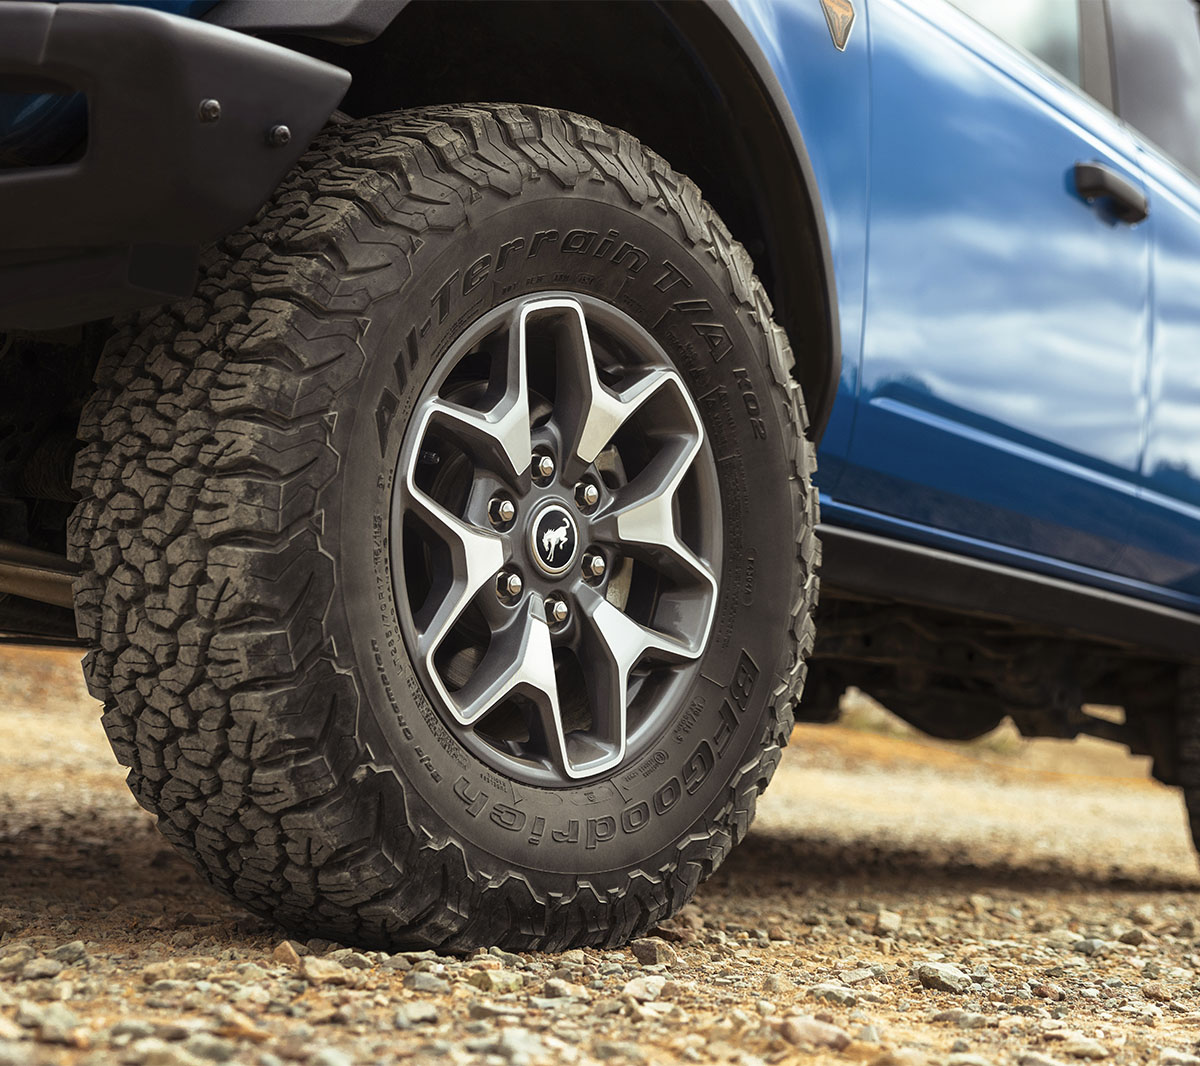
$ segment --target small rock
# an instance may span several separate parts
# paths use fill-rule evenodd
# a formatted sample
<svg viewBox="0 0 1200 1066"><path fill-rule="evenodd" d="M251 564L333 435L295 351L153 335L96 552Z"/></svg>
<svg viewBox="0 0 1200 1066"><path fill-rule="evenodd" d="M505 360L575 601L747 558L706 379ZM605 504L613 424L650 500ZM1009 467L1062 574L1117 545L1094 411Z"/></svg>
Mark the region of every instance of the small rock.
<svg viewBox="0 0 1200 1066"><path fill-rule="evenodd" d="M207 1032L198 1032L189 1037L183 1044L184 1049L189 1053L200 1059L218 1063L224 1063L230 1061L236 1053L236 1046L233 1042Z"/></svg>
<svg viewBox="0 0 1200 1066"><path fill-rule="evenodd" d="M1145 929L1139 926L1135 926L1122 933L1118 938L1120 943L1137 946L1147 943L1151 940L1150 934L1147 933Z"/></svg>
<svg viewBox="0 0 1200 1066"><path fill-rule="evenodd" d="M1159 1061L1160 1066L1200 1066L1200 1056L1175 1049L1162 1049Z"/></svg>
<svg viewBox="0 0 1200 1066"><path fill-rule="evenodd" d="M470 1018L478 1020L487 1020L497 1018L518 1018L524 1015L524 1009L513 1004L494 1003L486 1000L476 1000L469 1006L468 1013Z"/></svg>
<svg viewBox="0 0 1200 1066"><path fill-rule="evenodd" d="M547 1049L541 1038L527 1029L513 1027L504 1030L497 1041L489 1050L510 1062L519 1063L526 1063L546 1055Z"/></svg>
<svg viewBox="0 0 1200 1066"><path fill-rule="evenodd" d="M545 982L542 992L544 997L551 998L574 999L590 999L590 993L584 986L572 983L560 978L551 978Z"/></svg>
<svg viewBox="0 0 1200 1066"><path fill-rule="evenodd" d="M632 941L629 945L630 949L637 961L643 965L665 965L672 968L679 963L679 956L662 938L650 937Z"/></svg>
<svg viewBox="0 0 1200 1066"><path fill-rule="evenodd" d="M520 973L512 970L498 969L496 970L485 970L473 972L468 979L469 983L485 992L502 993L518 991L524 986L524 976ZM412 975L404 981L406 986L412 978L421 975Z"/></svg>
<svg viewBox="0 0 1200 1066"><path fill-rule="evenodd" d="M893 936L900 931L902 924L902 916L897 912L881 909L875 916L872 931L879 936Z"/></svg>
<svg viewBox="0 0 1200 1066"><path fill-rule="evenodd" d="M991 1061L979 1055L967 1052L953 1053L946 1060L947 1066L994 1066Z"/></svg>
<svg viewBox="0 0 1200 1066"><path fill-rule="evenodd" d="M821 1021L809 1016L795 1016L784 1019L779 1032L785 1041L794 1045L805 1045L813 1047L828 1047L838 1051L844 1048L851 1042L849 1034L837 1026Z"/></svg>
<svg viewBox="0 0 1200 1066"><path fill-rule="evenodd" d="M846 985L856 985L871 979L875 974L869 967L862 967L856 969L844 972L840 974L842 982Z"/></svg>
<svg viewBox="0 0 1200 1066"><path fill-rule="evenodd" d="M448 982L428 972L415 970L407 973L403 980L404 987L414 991L433 994L440 994L448 992L450 987Z"/></svg>
<svg viewBox="0 0 1200 1066"><path fill-rule="evenodd" d="M598 1059L607 1061L618 1059L623 1059L635 1062L644 1061L645 1056L641 1047L636 1043L629 1041L601 1041L593 1045L592 1052Z"/></svg>
<svg viewBox="0 0 1200 1066"><path fill-rule="evenodd" d="M1037 982L1030 985L1030 990L1034 996L1057 1001L1063 1001L1067 997L1065 992L1059 985L1049 982Z"/></svg>
<svg viewBox="0 0 1200 1066"><path fill-rule="evenodd" d="M666 983L666 978L660 975L651 975L636 978L626 983L623 989L624 994L630 996L639 1002L650 1002L658 999Z"/></svg>
<svg viewBox="0 0 1200 1066"><path fill-rule="evenodd" d="M933 1017L933 1021L946 1023L961 1029L976 1029L985 1027L988 1023L987 1017L981 1014L968 1011L958 1008L936 1013Z"/></svg>
<svg viewBox="0 0 1200 1066"><path fill-rule="evenodd" d="M74 1044L74 1032L81 1024L77 1016L62 1004L54 1001L43 1010L38 1028L38 1037L42 1042L60 1044Z"/></svg>
<svg viewBox="0 0 1200 1066"><path fill-rule="evenodd" d="M394 1017L394 1023L397 1029L408 1029L417 1025L434 1024L438 1021L438 1013L436 1008L432 1003L420 1002L412 1002L400 1006L397 1010Z"/></svg>
<svg viewBox="0 0 1200 1066"><path fill-rule="evenodd" d="M303 977L313 984L318 985L344 985L350 983L351 979L350 973L340 962L313 955L302 957L300 971Z"/></svg>
<svg viewBox="0 0 1200 1066"><path fill-rule="evenodd" d="M83 942L76 940L58 946L51 954L52 958L65 964L70 965L81 961L88 956Z"/></svg>
<svg viewBox="0 0 1200 1066"><path fill-rule="evenodd" d="M857 997L851 989L844 986L831 983L823 983L809 988L809 994L819 1001L828 1002L843 1006L853 1006L857 1001Z"/></svg>
<svg viewBox="0 0 1200 1066"><path fill-rule="evenodd" d="M972 978L954 964L927 962L917 964L915 971L917 978L924 987L935 990L960 993L969 990L972 985Z"/></svg>
<svg viewBox="0 0 1200 1066"><path fill-rule="evenodd" d="M1095 938L1084 938L1075 941L1072 946L1074 950L1088 956L1100 956L1107 953L1108 945L1106 941Z"/></svg>
<svg viewBox="0 0 1200 1066"><path fill-rule="evenodd" d="M335 1048L327 1047L318 1050L307 1059L307 1066L355 1066L353 1060L344 1052Z"/></svg>
<svg viewBox="0 0 1200 1066"><path fill-rule="evenodd" d="M276 963L285 966L302 973L302 960L292 941L284 940L277 945L272 953L272 960Z"/></svg>
<svg viewBox="0 0 1200 1066"><path fill-rule="evenodd" d="M1158 981L1151 981L1141 986L1141 992L1145 998L1161 1002L1169 1002L1172 998L1171 993L1164 984Z"/></svg>
<svg viewBox="0 0 1200 1066"><path fill-rule="evenodd" d="M1076 1058L1096 1060L1106 1058L1111 1054L1110 1050L1098 1041L1077 1033L1069 1038L1060 1045L1062 1053Z"/></svg>
<svg viewBox="0 0 1200 1066"><path fill-rule="evenodd" d="M27 980L45 979L54 977L61 973L64 968L63 964L57 960L45 957L37 957L25 963L21 969L21 978Z"/></svg>
<svg viewBox="0 0 1200 1066"><path fill-rule="evenodd" d="M876 1044L880 1043L882 1038L879 1030L875 1025L869 1024L859 1029L854 1038L860 1042Z"/></svg>

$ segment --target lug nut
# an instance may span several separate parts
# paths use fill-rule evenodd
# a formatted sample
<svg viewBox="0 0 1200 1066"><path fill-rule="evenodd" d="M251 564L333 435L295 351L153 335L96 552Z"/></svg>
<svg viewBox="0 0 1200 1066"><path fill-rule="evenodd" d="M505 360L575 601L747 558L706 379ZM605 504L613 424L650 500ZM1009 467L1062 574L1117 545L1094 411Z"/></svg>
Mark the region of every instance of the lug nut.
<svg viewBox="0 0 1200 1066"><path fill-rule="evenodd" d="M492 524L499 528L507 528L512 522L516 513L516 506L511 500L501 497L494 497L488 504L488 515Z"/></svg>
<svg viewBox="0 0 1200 1066"><path fill-rule="evenodd" d="M567 603L561 598L557 596L550 596L545 599L545 608L547 617L552 625L561 625L568 619L569 611Z"/></svg>
<svg viewBox="0 0 1200 1066"><path fill-rule="evenodd" d="M598 553L586 553L582 560L582 569L585 576L591 579L600 579L604 574L606 570L606 562L604 557Z"/></svg>
<svg viewBox="0 0 1200 1066"><path fill-rule="evenodd" d="M519 574L512 571L502 571L497 578L497 593L502 600L509 601L515 600L521 593L523 589L523 583Z"/></svg>
<svg viewBox="0 0 1200 1066"><path fill-rule="evenodd" d="M575 498L578 504L584 508L592 508L599 502L599 490L594 484L587 482L581 482L575 486Z"/></svg>
<svg viewBox="0 0 1200 1066"><path fill-rule="evenodd" d="M541 482L547 482L552 478L555 472L555 465L552 457L546 454L534 455L533 464L533 471L535 479Z"/></svg>

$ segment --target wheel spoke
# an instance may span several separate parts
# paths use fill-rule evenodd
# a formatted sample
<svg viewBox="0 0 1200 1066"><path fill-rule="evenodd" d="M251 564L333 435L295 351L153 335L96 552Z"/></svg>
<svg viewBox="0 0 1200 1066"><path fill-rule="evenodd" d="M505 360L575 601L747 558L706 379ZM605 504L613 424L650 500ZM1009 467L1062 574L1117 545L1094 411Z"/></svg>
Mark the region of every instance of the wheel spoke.
<svg viewBox="0 0 1200 1066"><path fill-rule="evenodd" d="M450 706L461 725L474 726L492 709L509 697L522 696L533 704L547 744L549 757L556 770L571 775L563 729L550 631L541 598L529 595L512 623L494 635L490 647L469 681L458 691L448 695Z"/></svg>
<svg viewBox="0 0 1200 1066"><path fill-rule="evenodd" d="M438 598L431 600L416 618L418 654L424 658L428 669L433 673L433 656L468 604L486 583L492 580L505 563L504 539L491 532L478 529L459 518L415 486L410 475L408 482L409 507L416 517L448 549L451 562L450 579Z"/></svg>
<svg viewBox="0 0 1200 1066"><path fill-rule="evenodd" d="M584 621L585 668L593 712L593 732L598 740L614 751L614 764L623 757L627 732L628 685L630 672L642 661L649 659L659 663L676 663L697 658L702 647L692 646L666 634L640 624L608 601L600 592L590 588L581 590L578 601Z"/></svg>
<svg viewBox="0 0 1200 1066"><path fill-rule="evenodd" d="M554 341L558 364L559 386L555 416L564 436L564 453L570 460L573 472L592 463L627 420L664 386L678 385L678 378L670 371L659 368L643 368L632 372L623 388L614 391L601 383L598 376L584 311L578 301L561 299L529 305L529 313L557 313Z"/></svg>
<svg viewBox="0 0 1200 1066"><path fill-rule="evenodd" d="M420 429L422 436L429 425L436 425L456 439L476 465L490 468L517 487L522 487L530 465L531 453L530 411L524 322L526 315L524 306L513 316L509 329L502 374L495 375L494 386L501 394L488 410L482 411L457 404L437 396L427 402L425 414L426 422Z"/></svg>
<svg viewBox="0 0 1200 1066"><path fill-rule="evenodd" d="M688 583L697 583L709 590L715 598L716 582L712 569L681 540L676 531L674 504L675 494L700 448L700 441L681 438L677 443L664 447L638 476L614 495L613 506L593 525L593 536L613 544L621 551L638 556Z"/></svg>

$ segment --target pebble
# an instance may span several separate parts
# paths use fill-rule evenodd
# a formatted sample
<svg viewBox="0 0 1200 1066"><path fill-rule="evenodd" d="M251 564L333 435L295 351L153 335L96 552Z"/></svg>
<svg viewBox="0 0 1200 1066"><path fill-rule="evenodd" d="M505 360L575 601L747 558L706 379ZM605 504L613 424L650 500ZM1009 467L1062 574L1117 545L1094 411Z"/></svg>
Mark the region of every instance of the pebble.
<svg viewBox="0 0 1200 1066"><path fill-rule="evenodd" d="M1064 1066L1060 1061L1044 1054L1037 1052L1028 1051L1021 1054L1018 1060L1018 1066Z"/></svg>
<svg viewBox="0 0 1200 1066"><path fill-rule="evenodd" d="M394 1017L394 1026L399 1029L408 1029L418 1025L436 1024L438 1020L438 1010L432 1003L418 1002L402 1004L396 1011Z"/></svg>
<svg viewBox="0 0 1200 1066"><path fill-rule="evenodd" d="M200 1032L188 1037L183 1045L184 1049L193 1056L203 1060L219 1063L229 1062L237 1052L236 1046L233 1042L209 1033Z"/></svg>
<svg viewBox="0 0 1200 1066"><path fill-rule="evenodd" d="M785 1018L780 1028L780 1032L784 1040L795 1045L818 1047L828 1047L838 1051L844 1048L850 1043L850 1035L844 1030L834 1025L809 1016L800 1015Z"/></svg>
<svg viewBox="0 0 1200 1066"><path fill-rule="evenodd" d="M642 1003L656 1001L661 994L666 983L666 978L660 975L652 975L635 978L626 983L623 989L623 994L630 996L635 1000Z"/></svg>
<svg viewBox="0 0 1200 1066"><path fill-rule="evenodd" d="M843 1006L853 1006L857 1001L857 997L851 989L842 985L830 983L822 983L809 989L810 996L820 1001L828 1002Z"/></svg>
<svg viewBox="0 0 1200 1066"><path fill-rule="evenodd" d="M1097 1040L1079 1034L1068 1038L1060 1047L1061 1052L1074 1058L1096 1060L1109 1057L1111 1053L1109 1049Z"/></svg>
<svg viewBox="0 0 1200 1066"><path fill-rule="evenodd" d="M55 977L63 971L64 967L63 963L57 960L45 957L37 957L24 964L21 970L21 978L25 980L42 979Z"/></svg>
<svg viewBox="0 0 1200 1066"><path fill-rule="evenodd" d="M663 939L655 937L634 940L629 944L629 948L638 962L644 965L664 965L668 967L673 967L679 964L679 956Z"/></svg>
<svg viewBox="0 0 1200 1066"><path fill-rule="evenodd" d="M303 957L301 961L300 972L310 983L317 985L342 985L349 984L351 980L351 974L343 965L335 960L313 955Z"/></svg>
<svg viewBox="0 0 1200 1066"><path fill-rule="evenodd" d="M915 971L917 978L924 987L935 990L959 993L967 991L973 984L971 976L955 965L935 962L925 962L917 964Z"/></svg>
<svg viewBox="0 0 1200 1066"><path fill-rule="evenodd" d="M468 983L486 992L501 993L517 991L523 987L525 980L523 974L512 970L498 969L477 971L469 976ZM416 989L418 985L409 983L427 975L416 973L405 979L405 984ZM448 987L445 982L439 980L440 992Z"/></svg>
<svg viewBox="0 0 1200 1066"><path fill-rule="evenodd" d="M572 983L560 978L551 978L545 982L542 991L543 996L548 998L577 999L590 999L591 995L589 991L581 985Z"/></svg>
<svg viewBox="0 0 1200 1066"><path fill-rule="evenodd" d="M968 1011L958 1008L939 1012L933 1015L933 1021L946 1023L961 1029L976 1029L986 1027L989 1020L985 1015Z"/></svg>
<svg viewBox="0 0 1200 1066"><path fill-rule="evenodd" d="M307 1058L307 1066L355 1066L354 1060L344 1052L339 1049L331 1047L323 1047Z"/></svg>
<svg viewBox="0 0 1200 1066"><path fill-rule="evenodd" d="M876 915L873 924L873 932L878 936L893 936L902 929L902 916L896 912L884 909L880 909Z"/></svg>
<svg viewBox="0 0 1200 1066"><path fill-rule="evenodd" d="M272 959L275 963L286 966L297 971L302 971L302 962L300 954L296 951L296 946L292 941L284 940L279 943L272 952Z"/></svg>

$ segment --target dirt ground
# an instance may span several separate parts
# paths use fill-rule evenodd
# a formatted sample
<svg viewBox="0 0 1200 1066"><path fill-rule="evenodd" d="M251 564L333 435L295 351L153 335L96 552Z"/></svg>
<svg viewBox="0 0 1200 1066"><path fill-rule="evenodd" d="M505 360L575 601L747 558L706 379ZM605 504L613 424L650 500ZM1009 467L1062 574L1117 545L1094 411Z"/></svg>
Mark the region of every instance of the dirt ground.
<svg viewBox="0 0 1200 1066"><path fill-rule="evenodd" d="M964 747L878 733L879 713L860 699L841 726L799 727L751 834L681 916L632 950L519 956L494 951L466 959L361 953L320 942L281 944L281 934L211 892L160 838L127 792L78 675L77 654L0 650L0 1066L27 1062L186 1065L218 1062L328 1066L405 1060L488 1066L611 1062L866 1063L875 1066L1047 1066L1094 1061L1200 1066L1200 879L1177 795L1149 780L1145 764L1100 743L996 741Z"/></svg>

